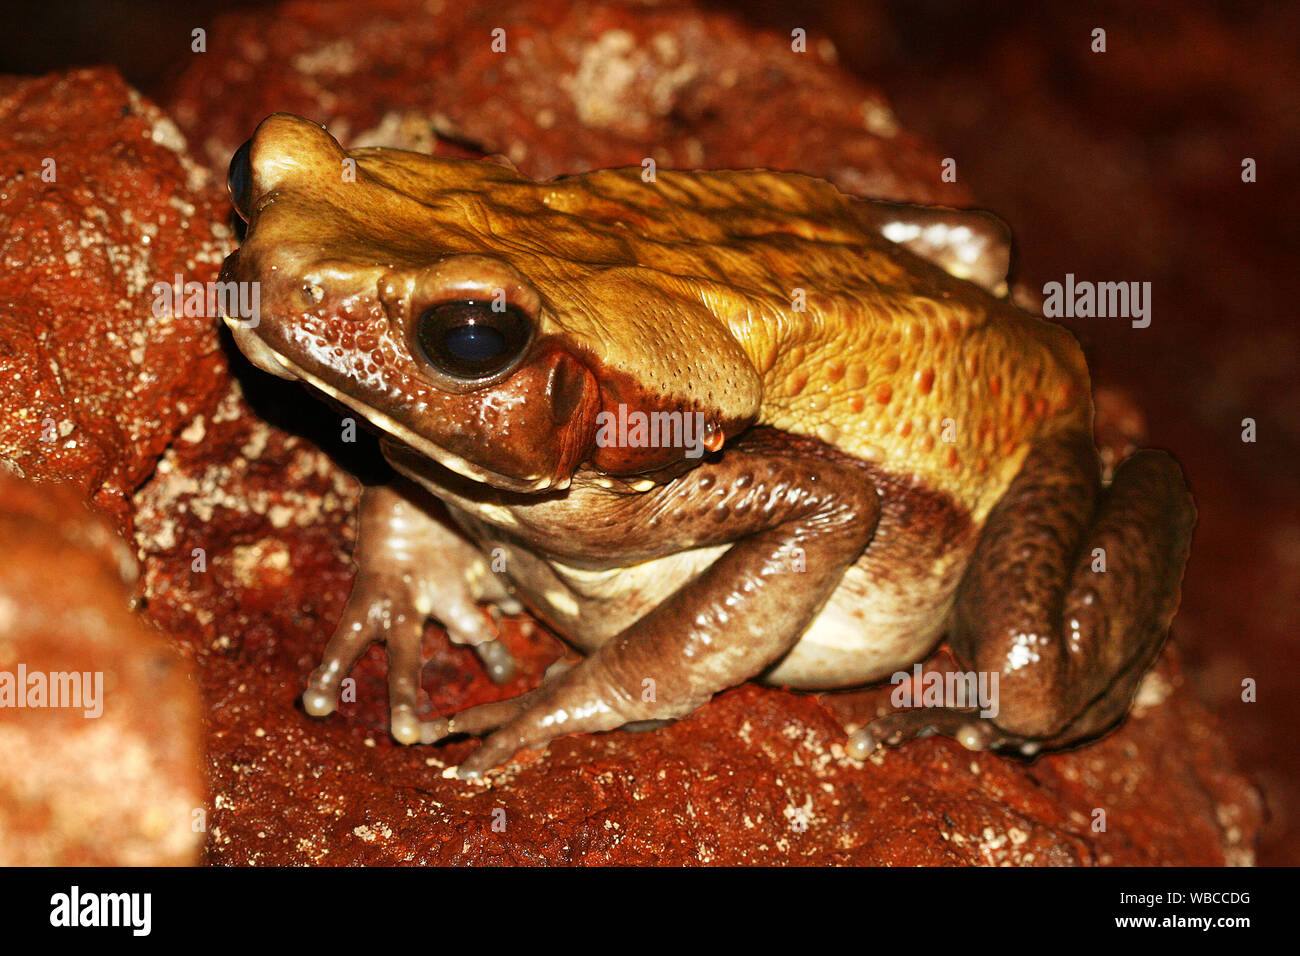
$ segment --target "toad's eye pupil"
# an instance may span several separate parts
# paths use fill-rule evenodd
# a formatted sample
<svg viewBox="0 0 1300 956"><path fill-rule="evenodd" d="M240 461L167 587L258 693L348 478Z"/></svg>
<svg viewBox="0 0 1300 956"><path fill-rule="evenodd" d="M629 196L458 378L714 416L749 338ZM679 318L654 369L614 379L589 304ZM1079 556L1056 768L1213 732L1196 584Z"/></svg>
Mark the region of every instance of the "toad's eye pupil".
<svg viewBox="0 0 1300 956"><path fill-rule="evenodd" d="M448 376L465 380L473 380L492 376L508 368L524 353L531 339L531 324L525 313L514 305L493 309L489 302L466 300L441 303L427 309L420 315L416 329L419 347L428 363Z"/></svg>
<svg viewBox="0 0 1300 956"><path fill-rule="evenodd" d="M482 325L465 325L448 329L443 336L446 349L465 362L490 362L506 350L506 338L496 329Z"/></svg>

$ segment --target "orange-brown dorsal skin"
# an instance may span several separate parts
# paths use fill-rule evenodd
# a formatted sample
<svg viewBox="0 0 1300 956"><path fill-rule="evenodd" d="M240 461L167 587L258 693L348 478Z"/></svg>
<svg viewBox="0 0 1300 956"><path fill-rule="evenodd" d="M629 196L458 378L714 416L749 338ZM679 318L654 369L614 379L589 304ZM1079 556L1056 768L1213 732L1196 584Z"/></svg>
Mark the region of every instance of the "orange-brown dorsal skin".
<svg viewBox="0 0 1300 956"><path fill-rule="evenodd" d="M267 120L259 135L278 138L278 166L259 170L265 181L284 185L285 203L270 202L241 256L307 256L380 279L386 270L430 261L431 255L481 255L506 264L530 282L541 300L539 328L580 348L607 377L637 382L647 408L702 410L735 431L752 422L813 437L951 497L979 522L1002 494L1035 437L1066 429L1090 429L1092 413L1087 369L1073 336L884 239L864 215L870 205L806 175L767 172L659 172L650 179L639 169L606 170L539 184L499 165L381 149L343 150L320 128L278 115ZM355 182L338 173L349 156L357 162Z"/></svg>
<svg viewBox="0 0 1300 956"><path fill-rule="evenodd" d="M599 343L598 354L608 365L640 375L677 397L708 395L723 418L746 415L754 401L748 376L727 370L738 361L733 339L762 384L754 422L813 437L954 497L979 522L1008 486L1033 439L1062 429L1090 429L1092 412L1087 368L1073 336L888 241L861 220L862 203L809 176L764 172L658 172L653 182L643 181L641 169L606 170L539 185L497 166L401 154L400 172L389 150L381 169L357 152L363 167L399 188L459 207L455 214L477 227L467 246L513 258L552 303L552 319L572 334Z"/></svg>

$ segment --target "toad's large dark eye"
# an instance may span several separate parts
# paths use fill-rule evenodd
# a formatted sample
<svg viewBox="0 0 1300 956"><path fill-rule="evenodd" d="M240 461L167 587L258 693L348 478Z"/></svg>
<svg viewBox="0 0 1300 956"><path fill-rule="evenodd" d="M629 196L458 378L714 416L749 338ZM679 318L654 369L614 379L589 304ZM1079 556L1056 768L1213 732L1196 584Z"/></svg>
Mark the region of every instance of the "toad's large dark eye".
<svg viewBox="0 0 1300 956"><path fill-rule="evenodd" d="M249 221L252 181L252 174L250 158L252 139L244 142L235 153L228 168L227 185L232 203L237 213L245 222Z"/></svg>
<svg viewBox="0 0 1300 956"><path fill-rule="evenodd" d="M469 380L488 377L502 371L519 358L528 346L531 334L531 324L523 311L512 304L498 311L487 301L466 300L446 302L432 306L420 315L417 327L417 339L426 359L437 369L454 378Z"/></svg>

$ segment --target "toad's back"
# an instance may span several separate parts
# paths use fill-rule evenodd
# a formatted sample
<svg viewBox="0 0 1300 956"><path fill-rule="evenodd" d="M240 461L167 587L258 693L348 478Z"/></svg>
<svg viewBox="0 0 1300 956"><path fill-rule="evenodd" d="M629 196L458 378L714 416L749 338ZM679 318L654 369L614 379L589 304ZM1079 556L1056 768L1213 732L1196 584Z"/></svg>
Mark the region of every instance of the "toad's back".
<svg viewBox="0 0 1300 956"><path fill-rule="evenodd" d="M531 276L557 279L552 305L561 323L641 307L656 324L713 321L728 328L762 380L757 422L816 439L953 498L978 524L1011 481L1033 439L1062 429L1089 429L1091 413L1087 370L1077 344L1066 330L1025 313L880 236L880 205L848 197L821 179L767 171L659 173L653 183L643 182L640 169L607 170L541 185L489 164L427 159L413 154L358 151L369 172L421 197L444 224L460 218L471 227L442 241L509 259ZM702 349L689 356L685 375L708 381L711 362L730 363L734 357ZM620 365L618 336L598 335L610 366ZM657 379L668 392L679 386L670 367ZM676 309L653 310L653 301L680 303ZM492 248L483 250L481 236L492 236Z"/></svg>

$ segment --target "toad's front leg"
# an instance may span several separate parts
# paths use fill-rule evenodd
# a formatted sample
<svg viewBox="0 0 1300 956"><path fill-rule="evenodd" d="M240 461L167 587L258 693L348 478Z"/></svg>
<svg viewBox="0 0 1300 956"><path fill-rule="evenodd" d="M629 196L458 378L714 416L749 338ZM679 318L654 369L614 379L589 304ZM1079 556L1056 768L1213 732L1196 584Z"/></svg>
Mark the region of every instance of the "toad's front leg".
<svg viewBox="0 0 1300 956"><path fill-rule="evenodd" d="M423 738L430 742L452 733L494 731L460 769L462 776L475 776L509 759L518 749L539 747L562 734L610 730L631 722L684 717L716 693L760 674L789 650L872 538L879 513L876 491L864 473L852 465L802 455L735 449L650 492L608 499L609 532L633 540L653 540L661 553L734 542L708 569L575 666L524 697L487 705L425 724Z"/></svg>

